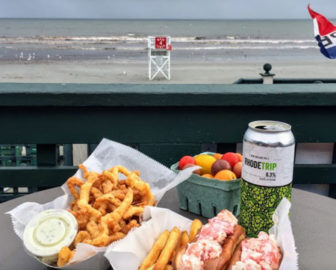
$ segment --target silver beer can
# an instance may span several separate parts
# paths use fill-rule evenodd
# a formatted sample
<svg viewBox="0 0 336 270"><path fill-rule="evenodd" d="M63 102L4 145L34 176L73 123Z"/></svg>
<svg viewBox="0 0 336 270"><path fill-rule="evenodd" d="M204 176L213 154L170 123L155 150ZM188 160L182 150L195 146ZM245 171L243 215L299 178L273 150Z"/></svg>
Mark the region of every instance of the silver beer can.
<svg viewBox="0 0 336 270"><path fill-rule="evenodd" d="M261 231L267 232L273 226L272 215L283 197L291 198L291 194L293 175L295 144L295 140L289 124L277 121L262 120L249 123L248 128L244 135L243 142L243 160L241 190L241 207L239 220L241 225L245 228L246 232L249 237L255 237Z"/></svg>

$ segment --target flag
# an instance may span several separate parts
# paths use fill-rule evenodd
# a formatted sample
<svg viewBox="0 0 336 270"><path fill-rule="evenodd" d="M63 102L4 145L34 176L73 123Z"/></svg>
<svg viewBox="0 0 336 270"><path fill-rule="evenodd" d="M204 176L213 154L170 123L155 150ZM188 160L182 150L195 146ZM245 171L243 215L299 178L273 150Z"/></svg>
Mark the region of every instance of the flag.
<svg viewBox="0 0 336 270"><path fill-rule="evenodd" d="M312 10L308 4L308 10L313 20L314 26L314 34L320 48L321 53L327 57L332 59L336 59L336 26L335 26L326 18L322 15Z"/></svg>

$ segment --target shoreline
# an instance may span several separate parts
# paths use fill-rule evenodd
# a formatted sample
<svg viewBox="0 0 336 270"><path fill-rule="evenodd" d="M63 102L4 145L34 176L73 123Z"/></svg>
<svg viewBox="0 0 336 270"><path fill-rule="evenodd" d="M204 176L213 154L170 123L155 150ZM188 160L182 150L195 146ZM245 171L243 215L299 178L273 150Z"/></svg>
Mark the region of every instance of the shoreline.
<svg viewBox="0 0 336 270"><path fill-rule="evenodd" d="M255 79L260 78L259 74L264 72L262 66L268 61L238 62L223 61L219 62L185 61L171 61L171 80L161 79L148 80L148 63L145 61L123 61L101 60L84 60L82 61L61 61L39 62L0 62L0 82L54 83L139 83L144 84L148 83L179 84L230 84L241 78L250 79ZM334 79L336 75L335 63L331 61L293 61L274 61L270 61L273 67L270 73L275 73L275 78L298 78Z"/></svg>

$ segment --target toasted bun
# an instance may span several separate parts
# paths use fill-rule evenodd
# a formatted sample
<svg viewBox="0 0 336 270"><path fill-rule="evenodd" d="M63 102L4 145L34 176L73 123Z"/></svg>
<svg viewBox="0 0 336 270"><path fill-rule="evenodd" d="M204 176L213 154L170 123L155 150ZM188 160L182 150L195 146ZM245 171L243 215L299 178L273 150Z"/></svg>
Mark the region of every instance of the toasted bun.
<svg viewBox="0 0 336 270"><path fill-rule="evenodd" d="M232 268L236 263L237 262L241 260L242 248L242 243L240 243L238 247L236 249L226 270L232 270ZM280 258L279 263L274 270L278 270L280 266L282 259L282 254L280 248L279 251L281 256L281 260Z"/></svg>
<svg viewBox="0 0 336 270"><path fill-rule="evenodd" d="M226 270L231 270L233 265L238 261L240 261L242 250L242 243L240 243L238 247L236 249Z"/></svg>
<svg viewBox="0 0 336 270"><path fill-rule="evenodd" d="M217 258L209 259L211 260L206 260L204 263L204 269L207 270L219 270L226 269L234 252L236 248L245 237L245 231L243 227L239 225L234 226L234 230L233 234L226 238L222 246L222 251L221 255Z"/></svg>
<svg viewBox="0 0 336 270"><path fill-rule="evenodd" d="M228 265L230 262L231 257L234 252L236 248L245 237L245 231L243 227L239 225L236 225L233 234L226 238L222 246L222 251L221 255L217 258L209 259L211 260L206 260L204 263L204 269L207 270L225 270ZM174 269L178 269L182 259L182 257L186 250L186 246L184 248L177 251L173 265Z"/></svg>
<svg viewBox="0 0 336 270"><path fill-rule="evenodd" d="M185 252L187 248L187 246L184 247L176 251L175 257L172 262L173 268L174 269L179 269L179 266L182 259L182 257Z"/></svg>

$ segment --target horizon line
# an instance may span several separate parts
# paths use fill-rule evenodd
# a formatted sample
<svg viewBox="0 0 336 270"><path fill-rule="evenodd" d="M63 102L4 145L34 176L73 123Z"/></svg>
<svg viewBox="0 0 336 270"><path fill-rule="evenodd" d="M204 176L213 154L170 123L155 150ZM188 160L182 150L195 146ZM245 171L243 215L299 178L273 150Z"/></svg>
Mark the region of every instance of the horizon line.
<svg viewBox="0 0 336 270"><path fill-rule="evenodd" d="M0 17L0 19L30 19L51 20L211 20L215 21L224 20L311 20L311 18L310 17L304 18L95 18L83 17L79 18L61 17L8 17ZM330 18L330 20L335 20L336 18Z"/></svg>

